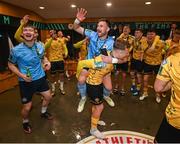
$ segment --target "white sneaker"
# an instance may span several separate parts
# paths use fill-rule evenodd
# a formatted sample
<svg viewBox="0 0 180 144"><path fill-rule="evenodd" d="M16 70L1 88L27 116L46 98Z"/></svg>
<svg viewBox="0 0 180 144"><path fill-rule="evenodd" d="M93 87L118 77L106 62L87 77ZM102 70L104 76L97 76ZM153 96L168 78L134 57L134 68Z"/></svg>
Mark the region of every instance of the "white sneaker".
<svg viewBox="0 0 180 144"><path fill-rule="evenodd" d="M67 94L65 92L65 91L60 89L60 93L63 95Z"/></svg>
<svg viewBox="0 0 180 144"><path fill-rule="evenodd" d="M106 102L107 102L109 106L114 107L115 105L115 104L111 98L109 97L111 96L105 96L103 97Z"/></svg>
<svg viewBox="0 0 180 144"><path fill-rule="evenodd" d="M159 103L161 102L161 98L158 96L156 96L156 102Z"/></svg>
<svg viewBox="0 0 180 144"><path fill-rule="evenodd" d="M79 112L79 113L83 111L86 100L86 97L82 99L81 97L79 104L78 105L77 111Z"/></svg>
<svg viewBox="0 0 180 144"><path fill-rule="evenodd" d="M141 101L148 97L148 95L144 95L143 93L143 95L139 97L140 102Z"/></svg>
<svg viewBox="0 0 180 144"><path fill-rule="evenodd" d="M97 129L92 130L91 128L90 133L90 134L94 136L99 139L104 139L106 137Z"/></svg>
<svg viewBox="0 0 180 144"><path fill-rule="evenodd" d="M106 124L104 121L100 120L99 120L97 124L101 126L105 126Z"/></svg>
<svg viewBox="0 0 180 144"><path fill-rule="evenodd" d="M166 98L164 97L166 97L166 93L162 93L162 97Z"/></svg>

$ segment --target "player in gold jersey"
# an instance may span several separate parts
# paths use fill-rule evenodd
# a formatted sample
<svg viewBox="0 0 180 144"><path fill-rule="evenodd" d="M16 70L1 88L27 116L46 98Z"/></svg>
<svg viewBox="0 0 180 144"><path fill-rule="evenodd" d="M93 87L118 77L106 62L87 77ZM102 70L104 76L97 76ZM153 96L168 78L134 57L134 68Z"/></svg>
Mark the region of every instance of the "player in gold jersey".
<svg viewBox="0 0 180 144"><path fill-rule="evenodd" d="M143 56L144 52L147 47L147 41L146 37L143 36L143 33L141 29L136 29L135 32L135 38L132 44L133 49L130 69L130 72L132 84L130 91L131 90L133 96L135 96L139 95L139 94L141 87L142 80L143 64ZM137 77L137 82L136 81L136 75ZM136 86L136 82L137 84Z"/></svg>
<svg viewBox="0 0 180 144"><path fill-rule="evenodd" d="M152 76L154 75L152 74L157 74L161 63L163 58L163 52L165 48L165 46L164 42L160 40L159 36L157 36L155 30L153 29L149 29L147 33L147 40L148 46L145 51L144 54L144 65L143 63L144 73L143 81L144 83L143 88L143 92L142 96L139 97L139 100L143 100L148 97L148 81L151 75ZM160 98L160 94L158 93L156 93L156 102L159 103L160 103L161 99Z"/></svg>
<svg viewBox="0 0 180 144"><path fill-rule="evenodd" d="M86 38L74 44L73 43L74 48L80 49L79 56L79 60L83 60L86 59L87 53L87 46L89 42L89 40L87 36Z"/></svg>
<svg viewBox="0 0 180 144"><path fill-rule="evenodd" d="M179 39L180 33L178 29L176 30L175 30L173 38L171 39L166 40L165 44L166 42L166 57L170 56L170 55L179 51L180 49L178 48L180 45L180 39L179 41L180 37Z"/></svg>
<svg viewBox="0 0 180 144"><path fill-rule="evenodd" d="M66 37L64 35L62 31L58 31L57 34L57 38L59 42L63 44L64 49L67 51L67 56L68 54L67 42L69 42L71 38L69 35ZM69 76L70 77L67 69L65 72L66 76L68 79L69 80L70 80ZM59 79L58 83L61 83Z"/></svg>
<svg viewBox="0 0 180 144"><path fill-rule="evenodd" d="M115 75L115 79L114 83L115 83L114 89L114 93L117 93L119 88L118 89L119 85L119 79L118 77L121 70L122 74L122 78L120 91L120 95L124 96L125 94L125 85L126 77L128 70L128 68L130 60L132 49L132 44L134 40L134 37L129 34L130 32L130 27L129 25L125 25L123 28L123 33L116 39L122 39L128 42L128 50L130 54L129 56L129 60L126 63L118 64L115 65L116 69Z"/></svg>
<svg viewBox="0 0 180 144"><path fill-rule="evenodd" d="M180 143L180 72L179 74L180 68L180 52L178 51L169 56L168 58L163 61L159 70L154 86L156 92L164 92L169 90L170 88L171 90L171 96L170 101L165 111L165 116L155 137L155 141L159 143ZM179 41L180 39L180 33L179 34ZM179 32L180 32L180 30L178 30Z"/></svg>
<svg viewBox="0 0 180 144"><path fill-rule="evenodd" d="M46 44L44 44L50 46L47 48L48 54L48 58L51 63L51 67L52 83L52 96L55 92L55 86L56 82L55 75L57 73L59 73L60 83L59 90L60 88L61 94L65 95L63 94L65 94L64 87L64 57L67 57L67 52L68 54L66 47L64 47L64 44L60 41L57 38L56 32L53 30L51 30L50 33L51 38L47 40Z"/></svg>
<svg viewBox="0 0 180 144"><path fill-rule="evenodd" d="M93 69L89 69L89 74L86 80L87 86L87 93L91 100L92 104L92 108L91 123L91 127L90 131L91 135L92 135L103 140L104 136L97 128L97 124L100 118L102 112L104 108L103 101L103 80L104 76L109 75L111 75L111 71L113 70L113 64L106 64L105 67L98 69L97 68ZM112 52L110 55L113 57L118 58L118 59L121 58L121 52L124 51L127 46L125 42L121 41L116 41ZM127 57L123 60L127 61ZM86 61L85 59L84 61Z"/></svg>

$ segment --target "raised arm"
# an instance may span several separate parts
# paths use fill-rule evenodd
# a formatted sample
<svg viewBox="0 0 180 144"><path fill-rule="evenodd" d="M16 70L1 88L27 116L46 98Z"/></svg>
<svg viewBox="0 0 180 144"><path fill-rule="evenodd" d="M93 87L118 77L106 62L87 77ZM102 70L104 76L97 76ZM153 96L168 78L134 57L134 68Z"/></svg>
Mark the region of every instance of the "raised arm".
<svg viewBox="0 0 180 144"><path fill-rule="evenodd" d="M73 29L80 34L84 35L83 34L84 32L84 28L80 26L80 23L85 20L87 13L87 11L85 9L81 8L79 9L78 7L77 11L76 18L73 25Z"/></svg>
<svg viewBox="0 0 180 144"><path fill-rule="evenodd" d="M65 44L63 45L64 51L64 57L66 58L68 55L68 49L66 45Z"/></svg>
<svg viewBox="0 0 180 144"><path fill-rule="evenodd" d="M84 40L82 40L78 42L74 44L73 43L73 47L78 49L82 47L82 45L84 42Z"/></svg>
<svg viewBox="0 0 180 144"><path fill-rule="evenodd" d="M44 46L45 50L50 47L53 40L52 36L50 39L48 39Z"/></svg>
<svg viewBox="0 0 180 144"><path fill-rule="evenodd" d="M21 36L21 35L23 31L23 27L28 23L29 19L29 15L25 15L22 20L21 19L20 25L17 30L14 36L15 39L20 43L24 41L24 40Z"/></svg>

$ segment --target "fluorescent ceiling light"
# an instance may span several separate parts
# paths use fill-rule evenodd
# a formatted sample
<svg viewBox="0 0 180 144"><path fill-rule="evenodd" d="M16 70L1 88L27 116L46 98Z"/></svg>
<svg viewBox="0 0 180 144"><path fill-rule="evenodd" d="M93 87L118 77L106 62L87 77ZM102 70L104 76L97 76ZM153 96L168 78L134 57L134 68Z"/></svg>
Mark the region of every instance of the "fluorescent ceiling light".
<svg viewBox="0 0 180 144"><path fill-rule="evenodd" d="M106 3L107 8L108 7L112 6L112 3L108 2L109 3Z"/></svg>
<svg viewBox="0 0 180 144"><path fill-rule="evenodd" d="M149 2L145 2L146 5L150 5L151 4L150 0Z"/></svg>
<svg viewBox="0 0 180 144"><path fill-rule="evenodd" d="M76 6L77 5L71 4L71 8L75 8Z"/></svg>
<svg viewBox="0 0 180 144"><path fill-rule="evenodd" d="M42 6L40 6L40 7L38 8L42 10L46 8Z"/></svg>

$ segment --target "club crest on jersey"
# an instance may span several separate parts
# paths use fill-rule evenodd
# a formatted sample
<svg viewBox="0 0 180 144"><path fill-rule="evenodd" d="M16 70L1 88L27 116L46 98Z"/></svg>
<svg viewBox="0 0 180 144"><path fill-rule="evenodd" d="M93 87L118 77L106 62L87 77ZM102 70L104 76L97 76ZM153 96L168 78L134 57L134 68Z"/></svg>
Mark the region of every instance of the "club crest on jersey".
<svg viewBox="0 0 180 144"><path fill-rule="evenodd" d="M98 102L101 100L98 98L96 98L95 101Z"/></svg>
<svg viewBox="0 0 180 144"><path fill-rule="evenodd" d="M165 59L163 60L161 65L163 65L167 64L167 60Z"/></svg>
<svg viewBox="0 0 180 144"><path fill-rule="evenodd" d="M105 48L106 50L107 46L105 43L103 47L104 48Z"/></svg>

